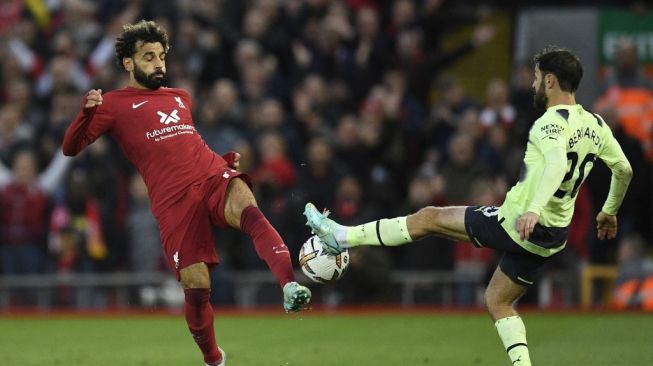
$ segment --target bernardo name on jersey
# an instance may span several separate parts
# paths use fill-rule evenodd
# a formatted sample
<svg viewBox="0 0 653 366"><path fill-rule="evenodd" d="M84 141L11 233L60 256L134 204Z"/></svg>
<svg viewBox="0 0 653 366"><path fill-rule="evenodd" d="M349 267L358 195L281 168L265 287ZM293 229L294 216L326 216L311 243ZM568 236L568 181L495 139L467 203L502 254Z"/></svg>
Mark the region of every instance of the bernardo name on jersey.
<svg viewBox="0 0 653 366"><path fill-rule="evenodd" d="M581 128L577 129L571 136L568 141L569 145L569 149L571 149L579 142L584 138L589 139L597 146L600 146L601 142L601 139L594 129L590 129L589 127L585 127L584 130Z"/></svg>

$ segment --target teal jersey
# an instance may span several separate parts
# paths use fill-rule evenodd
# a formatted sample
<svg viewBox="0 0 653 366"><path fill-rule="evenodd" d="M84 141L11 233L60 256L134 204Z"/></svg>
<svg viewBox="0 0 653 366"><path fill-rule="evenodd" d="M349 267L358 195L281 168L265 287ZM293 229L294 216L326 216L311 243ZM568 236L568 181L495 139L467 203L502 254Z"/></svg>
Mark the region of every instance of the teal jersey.
<svg viewBox="0 0 653 366"><path fill-rule="evenodd" d="M573 216L575 201L581 185L590 172L596 159L600 158L612 169L620 163L629 166L628 162L619 145L613 136L609 127L598 115L585 111L581 105L553 105L534 123L530 131L520 181L510 189L499 211L499 219L502 226L513 240L528 251L543 256L549 256L563 249L566 243L567 229ZM539 214L539 222L529 240L522 240L515 228L517 219L527 211ZM614 208L614 215L620 202Z"/></svg>

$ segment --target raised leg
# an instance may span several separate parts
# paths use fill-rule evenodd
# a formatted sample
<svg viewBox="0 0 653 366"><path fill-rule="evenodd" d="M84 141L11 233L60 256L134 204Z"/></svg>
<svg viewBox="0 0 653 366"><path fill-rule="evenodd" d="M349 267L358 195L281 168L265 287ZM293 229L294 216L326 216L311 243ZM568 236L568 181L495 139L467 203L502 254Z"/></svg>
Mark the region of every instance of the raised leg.
<svg viewBox="0 0 653 366"><path fill-rule="evenodd" d="M265 261L283 289L284 297L284 308L287 312L300 310L309 303L311 295L310 289L295 282L294 273L289 251L282 238L258 208L252 192L245 182L237 178L231 180L227 189L224 215L227 223L232 227L240 230L250 236L259 257Z"/></svg>

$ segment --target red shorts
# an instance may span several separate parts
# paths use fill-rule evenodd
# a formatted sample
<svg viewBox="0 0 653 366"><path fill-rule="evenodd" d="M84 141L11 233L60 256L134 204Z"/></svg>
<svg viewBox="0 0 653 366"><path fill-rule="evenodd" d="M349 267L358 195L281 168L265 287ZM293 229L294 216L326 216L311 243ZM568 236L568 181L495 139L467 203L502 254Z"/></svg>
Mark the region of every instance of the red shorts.
<svg viewBox="0 0 653 366"><path fill-rule="evenodd" d="M227 228L228 226L224 216L226 192L230 181L237 177L244 180L251 188L251 181L249 176L226 167L222 172L188 188L177 202L157 215L163 249L168 265L180 280L179 270L193 264L201 262L207 263L210 268L219 262L212 234L212 224L221 228Z"/></svg>

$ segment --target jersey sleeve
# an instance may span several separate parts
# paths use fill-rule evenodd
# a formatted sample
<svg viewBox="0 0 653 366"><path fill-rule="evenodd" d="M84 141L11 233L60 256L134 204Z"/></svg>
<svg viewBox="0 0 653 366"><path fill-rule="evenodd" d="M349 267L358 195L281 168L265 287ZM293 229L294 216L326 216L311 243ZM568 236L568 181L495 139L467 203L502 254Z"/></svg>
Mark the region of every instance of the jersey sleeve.
<svg viewBox="0 0 653 366"><path fill-rule="evenodd" d="M598 155L601 160L613 171L618 168L619 165L630 165L628 160L615 137L613 136L611 131L609 127L604 123L603 130L604 134L603 138L604 142L603 146L600 149Z"/></svg>
<svg viewBox="0 0 653 366"><path fill-rule="evenodd" d="M82 108L66 131L63 142L62 148L65 155L70 156L76 155L87 146L93 142L112 127L114 120L113 116L109 112L109 108L104 104L91 108Z"/></svg>
<svg viewBox="0 0 653 366"><path fill-rule="evenodd" d="M604 144L600 150L598 156L608 166L612 173L610 188L605 202L602 208L603 213L615 216L624 198L632 176L632 168L629 162L617 140L613 136L611 131L608 126L604 122Z"/></svg>
<svg viewBox="0 0 653 366"><path fill-rule="evenodd" d="M544 166L542 172L542 176L538 178L537 188L527 209L527 211L540 215L542 209L553 196L563 179L567 169L566 149L565 144L567 132L562 120L554 118L548 118L548 113L542 118L538 119L529 133L529 140L541 153Z"/></svg>

